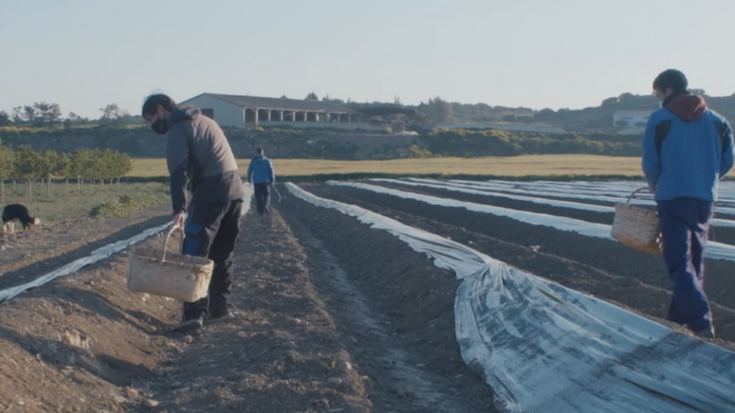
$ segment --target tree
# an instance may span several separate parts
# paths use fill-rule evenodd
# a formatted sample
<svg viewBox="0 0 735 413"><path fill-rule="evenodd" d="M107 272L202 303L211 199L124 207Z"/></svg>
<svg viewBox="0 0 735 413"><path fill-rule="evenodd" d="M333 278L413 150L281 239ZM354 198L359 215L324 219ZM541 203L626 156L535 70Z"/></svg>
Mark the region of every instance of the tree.
<svg viewBox="0 0 735 413"><path fill-rule="evenodd" d="M27 106L27 105L23 107L23 111L25 118L28 123L32 125L36 125L37 123L38 114L36 110L33 106Z"/></svg>
<svg viewBox="0 0 735 413"><path fill-rule="evenodd" d="M345 103L343 100L336 98L331 98L327 93L322 99L323 102L329 102L341 105L345 105Z"/></svg>
<svg viewBox="0 0 735 413"><path fill-rule="evenodd" d="M71 127L72 125L76 125L83 124L88 122L88 119L82 117L78 115L73 112L70 112L66 119L63 122L65 127Z"/></svg>
<svg viewBox="0 0 735 413"><path fill-rule="evenodd" d="M0 203L5 204L4 195L4 180L10 179L15 176L14 167L14 160L15 156L11 149L0 146Z"/></svg>
<svg viewBox="0 0 735 413"><path fill-rule="evenodd" d="M313 100L318 101L319 99L317 95L312 91L306 96L305 100Z"/></svg>
<svg viewBox="0 0 735 413"><path fill-rule="evenodd" d="M100 125L106 126L110 126L114 124L114 121L120 118L120 110L117 104L113 103L99 109L104 114L100 118Z"/></svg>
<svg viewBox="0 0 735 413"><path fill-rule="evenodd" d="M66 182L67 190L68 192L69 178L72 172L71 167L71 159L67 154L62 152L63 153L57 153L53 161L52 172L53 176L61 178L65 178Z"/></svg>
<svg viewBox="0 0 735 413"><path fill-rule="evenodd" d="M58 124L61 120L62 114L59 105L55 103L38 102L34 103L33 107L36 119L35 120L35 124L38 126L52 126Z"/></svg>
<svg viewBox="0 0 735 413"><path fill-rule="evenodd" d="M28 198L32 200L33 190L33 180L39 178L41 173L46 169L45 165L45 161L39 152L35 152L28 146L24 145L19 147L15 152L14 170L16 176L26 180L28 184Z"/></svg>
<svg viewBox="0 0 735 413"><path fill-rule="evenodd" d="M429 100L429 104L432 108L433 116L435 123L445 123L451 118L452 114L452 108L450 104L439 97L434 98L436 99Z"/></svg>
<svg viewBox="0 0 735 413"><path fill-rule="evenodd" d="M12 124L12 119L8 113L4 111L0 111L0 126L8 126Z"/></svg>
<svg viewBox="0 0 735 413"><path fill-rule="evenodd" d="M14 123L19 125L25 123L29 120L28 119L25 112L23 107L22 106L18 106L13 108L12 117Z"/></svg>
<svg viewBox="0 0 735 413"><path fill-rule="evenodd" d="M46 180L47 186L47 195L51 195L51 182L55 166L57 156L58 156L56 152L51 150L46 150L46 151L39 153L40 159L39 168L36 172L42 180Z"/></svg>
<svg viewBox="0 0 735 413"><path fill-rule="evenodd" d="M85 119L78 115L73 112L70 112L67 118L67 119L75 123L84 121Z"/></svg>

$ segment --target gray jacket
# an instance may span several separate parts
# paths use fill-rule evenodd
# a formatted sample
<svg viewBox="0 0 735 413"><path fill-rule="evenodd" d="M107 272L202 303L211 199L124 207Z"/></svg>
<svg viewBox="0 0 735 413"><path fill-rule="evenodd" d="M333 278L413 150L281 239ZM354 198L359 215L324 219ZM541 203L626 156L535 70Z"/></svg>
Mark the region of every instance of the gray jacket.
<svg viewBox="0 0 735 413"><path fill-rule="evenodd" d="M239 199L244 201L245 195L236 160L223 131L215 121L201 114L200 109L191 106L183 105L174 109L167 119L169 126L166 139L166 154L167 164L171 179L170 185L173 211L175 213L185 211L187 206L187 189L191 191L191 204L201 204L225 202Z"/></svg>

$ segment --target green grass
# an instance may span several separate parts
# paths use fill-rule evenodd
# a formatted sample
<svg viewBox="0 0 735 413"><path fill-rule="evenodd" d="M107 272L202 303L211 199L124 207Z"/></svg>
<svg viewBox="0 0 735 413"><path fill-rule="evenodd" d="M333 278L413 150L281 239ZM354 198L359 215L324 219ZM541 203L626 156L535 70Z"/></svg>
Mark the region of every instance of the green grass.
<svg viewBox="0 0 735 413"><path fill-rule="evenodd" d="M80 190L74 182L70 182L68 186L64 183L54 183L51 187L51 195L47 194L47 186L34 183L34 194L30 200L27 194L27 184L19 183L14 186L12 182L4 182L4 189L3 204L20 203L27 206L32 216L40 217L44 223L51 223L71 217L82 215L101 216L124 216L134 211L170 202L169 189L167 184L152 182L143 183L95 184L91 186L87 184Z"/></svg>

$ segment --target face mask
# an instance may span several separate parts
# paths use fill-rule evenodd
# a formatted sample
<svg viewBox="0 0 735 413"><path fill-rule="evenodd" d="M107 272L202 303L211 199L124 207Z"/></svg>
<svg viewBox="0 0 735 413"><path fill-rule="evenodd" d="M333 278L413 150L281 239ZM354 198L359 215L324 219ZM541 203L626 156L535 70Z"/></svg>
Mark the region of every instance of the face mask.
<svg viewBox="0 0 735 413"><path fill-rule="evenodd" d="M168 131L169 127L167 120L159 117L155 122L151 124L151 129L152 127L153 131L159 134L164 134Z"/></svg>

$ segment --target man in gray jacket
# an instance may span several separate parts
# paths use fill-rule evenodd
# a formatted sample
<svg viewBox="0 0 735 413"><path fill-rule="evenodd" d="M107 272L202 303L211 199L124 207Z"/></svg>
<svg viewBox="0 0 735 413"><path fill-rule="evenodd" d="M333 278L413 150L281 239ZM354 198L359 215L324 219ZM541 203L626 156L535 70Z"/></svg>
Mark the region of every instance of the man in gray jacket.
<svg viewBox="0 0 735 413"><path fill-rule="evenodd" d="M223 319L231 314L226 300L230 290L233 252L239 236L239 221L245 194L235 158L222 130L215 121L201 114L200 109L190 106L178 106L168 95L156 94L148 97L143 105L142 114L157 134L166 134L166 158L171 181L170 185L174 225L182 230L185 236L182 251L184 255L207 257L215 262L207 297L197 301L184 303L182 321L173 328L178 332L187 332L201 329L205 320Z"/></svg>

